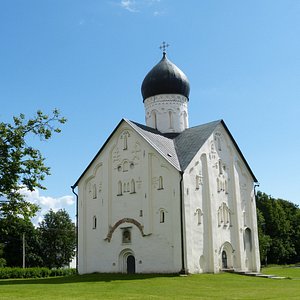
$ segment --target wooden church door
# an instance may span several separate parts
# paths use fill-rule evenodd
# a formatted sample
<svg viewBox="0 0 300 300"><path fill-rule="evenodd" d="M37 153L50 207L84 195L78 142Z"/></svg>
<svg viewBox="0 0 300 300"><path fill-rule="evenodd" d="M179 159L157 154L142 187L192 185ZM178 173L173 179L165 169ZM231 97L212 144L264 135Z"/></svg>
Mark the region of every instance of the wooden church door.
<svg viewBox="0 0 300 300"><path fill-rule="evenodd" d="M228 268L227 261L227 255L226 251L223 251L222 254L222 267L223 269L227 269Z"/></svg>
<svg viewBox="0 0 300 300"><path fill-rule="evenodd" d="M134 274L135 272L135 257L133 255L129 255L127 258L127 274Z"/></svg>

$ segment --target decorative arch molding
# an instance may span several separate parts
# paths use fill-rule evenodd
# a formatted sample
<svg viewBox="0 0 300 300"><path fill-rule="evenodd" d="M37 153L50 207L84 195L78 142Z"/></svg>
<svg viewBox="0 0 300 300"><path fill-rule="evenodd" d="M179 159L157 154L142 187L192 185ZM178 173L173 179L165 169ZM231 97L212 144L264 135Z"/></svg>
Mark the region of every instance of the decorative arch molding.
<svg viewBox="0 0 300 300"><path fill-rule="evenodd" d="M232 246L230 242L226 241L227 242L224 242L221 246L219 250L219 254L221 254L223 250L227 250L227 251L232 253L232 255L235 251Z"/></svg>
<svg viewBox="0 0 300 300"><path fill-rule="evenodd" d="M97 172L99 169L103 164L102 162L101 162L97 164L93 170L93 174L88 177L85 181L85 186L87 186L87 185L92 179L96 177Z"/></svg>
<svg viewBox="0 0 300 300"><path fill-rule="evenodd" d="M143 228L143 226L137 220L130 218L124 218L118 221L112 226L111 225L108 233L105 239L106 240L109 242L111 241L112 236L114 232L117 228L119 226L124 223L130 223L136 226L140 231L142 236L148 236L144 233Z"/></svg>
<svg viewBox="0 0 300 300"><path fill-rule="evenodd" d="M119 255L119 271L122 273L127 273L127 258L132 255L133 256L135 257L135 254L132 249L128 248L126 248L122 250Z"/></svg>
<svg viewBox="0 0 300 300"><path fill-rule="evenodd" d="M222 269L233 269L234 267L234 253L235 251L232 246L230 242L227 241L223 243L219 249L219 268ZM224 252L225 254L225 260L226 262L222 261L224 260Z"/></svg>

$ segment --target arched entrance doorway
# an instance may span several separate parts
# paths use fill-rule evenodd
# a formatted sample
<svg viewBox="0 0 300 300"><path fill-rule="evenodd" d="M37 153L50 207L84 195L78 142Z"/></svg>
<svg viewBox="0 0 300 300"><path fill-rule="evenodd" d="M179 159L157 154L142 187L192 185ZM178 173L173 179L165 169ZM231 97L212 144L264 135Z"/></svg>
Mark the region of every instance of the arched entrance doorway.
<svg viewBox="0 0 300 300"><path fill-rule="evenodd" d="M220 248L219 253L219 268L220 270L225 269L233 269L234 267L234 254L233 256L234 251L231 244L229 242L225 242Z"/></svg>
<svg viewBox="0 0 300 300"><path fill-rule="evenodd" d="M223 250L222 253L222 269L226 269L228 268L227 259L227 254L225 250Z"/></svg>
<svg viewBox="0 0 300 300"><path fill-rule="evenodd" d="M122 250L119 255L119 270L121 273L134 274L136 271L136 267L135 256L134 252L130 249L127 248Z"/></svg>
<svg viewBox="0 0 300 300"><path fill-rule="evenodd" d="M135 272L135 257L133 255L129 255L126 260L127 270L127 274L134 274Z"/></svg>

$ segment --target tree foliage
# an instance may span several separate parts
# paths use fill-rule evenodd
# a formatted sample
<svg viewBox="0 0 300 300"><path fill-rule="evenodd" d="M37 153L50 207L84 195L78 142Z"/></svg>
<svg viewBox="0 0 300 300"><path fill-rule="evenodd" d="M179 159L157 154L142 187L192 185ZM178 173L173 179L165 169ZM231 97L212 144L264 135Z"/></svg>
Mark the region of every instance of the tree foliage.
<svg viewBox="0 0 300 300"><path fill-rule="evenodd" d="M26 248L25 265L28 267L42 266L43 264L42 259L39 254L40 254L40 250L38 238L36 229L30 220L18 217L18 216L9 215L5 218L0 218L0 242L3 246L3 250L2 257L6 262L7 266L14 267L22 267L23 263L23 234L25 238L25 250Z"/></svg>
<svg viewBox="0 0 300 300"><path fill-rule="evenodd" d="M41 267L58 268L68 264L74 256L74 252L76 244L75 230L75 226L72 222L68 214L65 210L60 210L56 213L51 210L44 217L46 218L41 222L40 227L35 228L31 221L17 216L10 215L5 218L0 218L0 266L5 265L9 267L22 267L23 263L23 233L25 238L25 267Z"/></svg>
<svg viewBox="0 0 300 300"><path fill-rule="evenodd" d="M41 245L42 250L41 255L43 257L44 265L50 268L57 268L62 267L70 263L75 254L76 240L75 226L72 222L67 212L63 209L56 212L51 210L44 216L44 220L40 223L39 230Z"/></svg>
<svg viewBox="0 0 300 300"><path fill-rule="evenodd" d="M42 140L49 140L54 132L59 133L60 129L55 125L65 123L66 119L60 116L59 110L55 109L50 116L38 110L32 119L26 119L24 114L14 117L12 123L8 123L0 122L0 198L4 198L9 201L1 204L1 211L2 215L12 214L17 215L21 214L25 217L31 217L36 213L38 208L34 205L25 201L21 191L22 187L32 191L36 188L45 189L42 183L46 175L50 175L50 168L44 164L45 159L39 150L29 145L28 141L31 136L37 136Z"/></svg>
<svg viewBox="0 0 300 300"><path fill-rule="evenodd" d="M259 239L262 262L275 263L282 264L300 262L300 210L296 204L282 199L275 199L262 192L257 192L258 225Z"/></svg>

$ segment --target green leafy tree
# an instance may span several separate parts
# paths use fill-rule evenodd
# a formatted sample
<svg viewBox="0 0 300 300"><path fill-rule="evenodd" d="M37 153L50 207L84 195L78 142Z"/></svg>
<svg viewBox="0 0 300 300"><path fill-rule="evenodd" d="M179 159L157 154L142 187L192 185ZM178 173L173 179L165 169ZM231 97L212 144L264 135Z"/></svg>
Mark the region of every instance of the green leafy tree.
<svg viewBox="0 0 300 300"><path fill-rule="evenodd" d="M69 264L74 256L75 255L76 239L75 226L72 222L67 212L63 209L56 212L51 210L44 216L44 220L41 222L39 227L41 247L42 251L42 256L44 261L44 265L50 268L59 268Z"/></svg>
<svg viewBox="0 0 300 300"><path fill-rule="evenodd" d="M269 263L277 263L284 264L297 262L297 257L299 260L300 251L299 247L300 225L299 209L297 205L289 201L281 199L275 199L262 192L258 192L257 195L258 221L260 240L262 240L263 253L264 257L267 257Z"/></svg>
<svg viewBox="0 0 300 300"><path fill-rule="evenodd" d="M44 158L39 150L29 145L29 139L33 136L37 136L42 140L49 140L54 132L60 132L60 128L55 125L65 123L66 119L60 116L59 111L55 109L50 116L38 110L32 119L26 119L24 114L21 114L17 117L13 117L13 123L8 123L0 122L0 199L4 199L7 201L1 201L0 205L1 213L1 217L6 216L10 214L23 216L29 218L35 215L38 209L36 205L30 203L24 200L21 189L26 188L32 192L35 188L45 189L42 183L46 175L50 175L50 168L44 164Z"/></svg>
<svg viewBox="0 0 300 300"><path fill-rule="evenodd" d="M0 218L0 242L3 246L3 251L2 256L5 261L7 266L12 267L22 267L23 263L23 234L25 238L25 263L26 267L34 267L43 265L43 261L40 255L40 250L37 229L35 228L30 220L11 215L10 215L5 218Z"/></svg>
<svg viewBox="0 0 300 300"><path fill-rule="evenodd" d="M6 266L6 261L4 257L3 258L4 250L4 243L0 243L0 268L2 268Z"/></svg>
<svg viewBox="0 0 300 300"><path fill-rule="evenodd" d="M265 230L266 222L264 217L262 213L258 208L257 210L257 216L258 232L259 244L260 256L261 262L267 265L267 254L270 249L271 243L271 237L269 235L265 234Z"/></svg>

